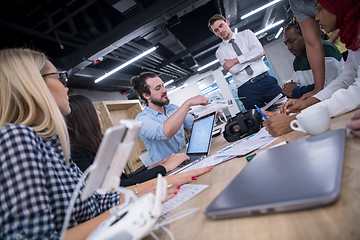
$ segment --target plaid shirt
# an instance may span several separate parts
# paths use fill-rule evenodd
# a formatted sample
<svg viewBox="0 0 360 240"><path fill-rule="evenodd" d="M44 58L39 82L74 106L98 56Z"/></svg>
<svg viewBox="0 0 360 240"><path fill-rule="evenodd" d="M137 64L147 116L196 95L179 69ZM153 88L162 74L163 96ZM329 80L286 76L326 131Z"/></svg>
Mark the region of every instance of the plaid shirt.
<svg viewBox="0 0 360 240"><path fill-rule="evenodd" d="M69 165L66 164L58 136L48 139L41 138L32 128L22 125L11 124L0 129L0 181L1 185L0 190L0 239L59 239L61 229L65 215L68 206L73 192L82 173L71 160ZM77 199L70 220L69 227L73 227L96 216L119 203L119 193L109 193L104 195L96 194L81 202L80 195Z"/></svg>

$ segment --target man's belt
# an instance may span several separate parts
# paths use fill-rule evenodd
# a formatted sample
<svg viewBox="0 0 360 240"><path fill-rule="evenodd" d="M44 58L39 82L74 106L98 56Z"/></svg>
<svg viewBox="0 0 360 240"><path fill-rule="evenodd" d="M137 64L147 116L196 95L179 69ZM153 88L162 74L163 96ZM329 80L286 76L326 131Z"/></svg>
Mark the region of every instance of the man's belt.
<svg viewBox="0 0 360 240"><path fill-rule="evenodd" d="M261 74L248 80L248 81L243 84L244 85L254 83L260 80L269 75L269 73L267 72L265 72Z"/></svg>

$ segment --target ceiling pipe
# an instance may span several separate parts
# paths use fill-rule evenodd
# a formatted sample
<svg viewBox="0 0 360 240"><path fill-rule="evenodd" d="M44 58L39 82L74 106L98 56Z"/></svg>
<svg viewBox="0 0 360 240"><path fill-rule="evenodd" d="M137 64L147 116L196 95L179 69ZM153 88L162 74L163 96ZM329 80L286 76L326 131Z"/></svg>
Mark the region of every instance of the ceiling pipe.
<svg viewBox="0 0 360 240"><path fill-rule="evenodd" d="M179 11L197 2L196 0L181 0L175 1L163 0L159 0L147 8L142 11L142 13L128 19L114 27L111 31L103 34L93 41L72 54L66 57L55 59L52 60L58 65L64 66L64 68L72 68L73 72L77 71L84 68L97 59L104 56L135 38L147 32L154 27L165 21Z"/></svg>
<svg viewBox="0 0 360 240"><path fill-rule="evenodd" d="M54 42L58 43L58 40L54 37L49 36L42 33L38 31L16 24L12 23L2 19L0 19L0 25L17 30L17 31L25 33L41 38ZM62 43L65 45L77 48L79 48L79 45L78 45L62 40Z"/></svg>

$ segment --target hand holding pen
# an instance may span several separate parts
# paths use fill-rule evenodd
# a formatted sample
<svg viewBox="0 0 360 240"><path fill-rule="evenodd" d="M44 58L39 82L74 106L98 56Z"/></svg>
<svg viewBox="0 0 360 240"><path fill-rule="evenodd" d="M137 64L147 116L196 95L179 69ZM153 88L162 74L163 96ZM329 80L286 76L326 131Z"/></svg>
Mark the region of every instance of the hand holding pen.
<svg viewBox="0 0 360 240"><path fill-rule="evenodd" d="M256 105L255 106L256 110L263 116L265 120L268 120L267 116L263 114L260 108Z"/></svg>
<svg viewBox="0 0 360 240"><path fill-rule="evenodd" d="M260 108L261 114L266 116L266 120L263 122L263 126L266 128L270 135L274 136L272 137L277 137L289 132L293 129L290 128L290 122L296 118L296 115L289 116L284 114L269 112L261 109Z"/></svg>

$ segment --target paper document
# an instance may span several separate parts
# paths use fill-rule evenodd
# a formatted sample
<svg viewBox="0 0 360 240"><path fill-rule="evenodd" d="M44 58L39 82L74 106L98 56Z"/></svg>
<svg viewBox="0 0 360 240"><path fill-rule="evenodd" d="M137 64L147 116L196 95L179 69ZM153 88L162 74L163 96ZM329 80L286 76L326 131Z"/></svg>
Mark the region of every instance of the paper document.
<svg viewBox="0 0 360 240"><path fill-rule="evenodd" d="M277 139L277 137L273 137L269 134L265 128L262 128L259 132L255 134L240 140L210 156L195 164L185 169L180 172L186 172L197 169L209 166L214 166L226 161L235 157L243 156L255 150L266 146L271 143Z"/></svg>
<svg viewBox="0 0 360 240"><path fill-rule="evenodd" d="M162 204L162 214L165 214L179 206L183 203L187 201L208 187L209 187L209 185L191 184L185 184L181 186L180 190L175 197Z"/></svg>
<svg viewBox="0 0 360 240"><path fill-rule="evenodd" d="M276 137L272 137L267 131L267 130L263 127L258 133L253 136L252 137L240 142L240 143L233 146L229 149L226 149L226 151L219 151L217 154L218 157L223 156L232 156L234 157L239 156L243 156L253 151L262 147L266 146L278 138Z"/></svg>

